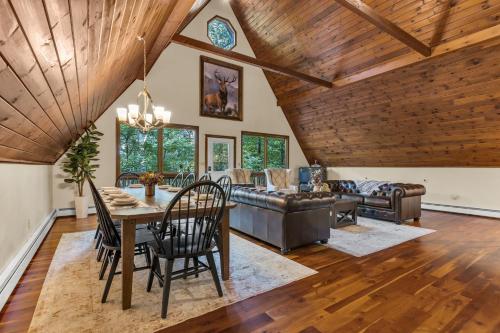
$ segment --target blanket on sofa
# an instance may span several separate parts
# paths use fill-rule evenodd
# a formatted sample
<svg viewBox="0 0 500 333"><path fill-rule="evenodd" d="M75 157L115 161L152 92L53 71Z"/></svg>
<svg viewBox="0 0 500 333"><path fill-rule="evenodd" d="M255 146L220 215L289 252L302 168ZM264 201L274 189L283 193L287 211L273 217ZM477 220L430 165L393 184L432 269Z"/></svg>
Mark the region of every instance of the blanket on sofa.
<svg viewBox="0 0 500 333"><path fill-rule="evenodd" d="M359 192L359 193L367 195L372 195L375 191L379 190L381 186L385 186L389 183L386 181L363 180L355 180L356 188Z"/></svg>

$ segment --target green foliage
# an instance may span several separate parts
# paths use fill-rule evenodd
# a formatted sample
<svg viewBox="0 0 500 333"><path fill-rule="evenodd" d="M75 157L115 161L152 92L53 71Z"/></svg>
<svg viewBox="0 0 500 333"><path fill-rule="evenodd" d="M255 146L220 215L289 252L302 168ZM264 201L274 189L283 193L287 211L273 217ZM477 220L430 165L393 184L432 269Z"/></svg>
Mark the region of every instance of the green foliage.
<svg viewBox="0 0 500 333"><path fill-rule="evenodd" d="M190 129L174 128L164 128L163 133L164 136L163 141L163 172L195 172L195 131Z"/></svg>
<svg viewBox="0 0 500 333"><path fill-rule="evenodd" d="M228 162L229 160L229 145L225 143L215 143L213 146L213 171L224 171L229 168Z"/></svg>
<svg viewBox="0 0 500 333"><path fill-rule="evenodd" d="M69 178L63 179L67 183L76 183L78 190L79 196L83 196L83 186L87 177L94 178L94 173L99 166L100 165L93 163L98 161L99 147L98 143L100 140L103 134L97 130L96 126L92 123L79 140L73 142L68 151L65 159L62 164L63 166L63 171L69 174Z"/></svg>
<svg viewBox="0 0 500 333"><path fill-rule="evenodd" d="M243 146L242 144L243 166L241 167L257 171L261 171L266 168L283 168L287 167L286 162L286 147L287 143L285 138L250 135L243 135L242 138ZM265 160L266 153L265 151L267 147L267 160Z"/></svg>
<svg viewBox="0 0 500 333"><path fill-rule="evenodd" d="M157 130L152 130L146 133L144 133L140 130L121 123L120 128L120 142L119 146L120 158L120 168L121 172L135 172L140 173L150 171L158 171L158 134Z"/></svg>

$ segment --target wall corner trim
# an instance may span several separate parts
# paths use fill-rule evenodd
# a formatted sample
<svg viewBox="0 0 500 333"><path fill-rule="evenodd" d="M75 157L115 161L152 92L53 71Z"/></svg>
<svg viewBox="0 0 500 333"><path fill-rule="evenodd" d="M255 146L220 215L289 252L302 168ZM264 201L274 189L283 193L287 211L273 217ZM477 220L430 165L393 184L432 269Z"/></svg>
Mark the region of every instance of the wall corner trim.
<svg viewBox="0 0 500 333"><path fill-rule="evenodd" d="M25 270L31 261L54 222L57 216L57 210L53 209L29 239L25 243L15 256L0 274L0 310L2 309L22 276Z"/></svg>

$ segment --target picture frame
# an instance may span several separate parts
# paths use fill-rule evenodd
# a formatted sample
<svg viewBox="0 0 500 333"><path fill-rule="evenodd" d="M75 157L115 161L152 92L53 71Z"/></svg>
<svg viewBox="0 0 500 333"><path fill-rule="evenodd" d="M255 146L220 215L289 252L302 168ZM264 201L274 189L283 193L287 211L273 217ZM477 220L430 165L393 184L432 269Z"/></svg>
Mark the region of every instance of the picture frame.
<svg viewBox="0 0 500 333"><path fill-rule="evenodd" d="M243 121L243 67L204 56L200 56L200 116L207 117L213 117L221 119Z"/></svg>

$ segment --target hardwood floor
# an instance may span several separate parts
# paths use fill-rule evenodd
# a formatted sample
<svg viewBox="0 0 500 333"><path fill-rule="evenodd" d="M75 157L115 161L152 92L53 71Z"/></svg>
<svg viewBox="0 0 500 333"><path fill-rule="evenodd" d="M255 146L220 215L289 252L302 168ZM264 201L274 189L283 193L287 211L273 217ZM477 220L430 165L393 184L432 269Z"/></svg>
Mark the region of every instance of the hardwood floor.
<svg viewBox="0 0 500 333"><path fill-rule="evenodd" d="M319 271L316 275L187 321L161 332L247 332L251 331L284 332L500 332L500 318L498 311L500 304L500 220L425 211L419 225L437 230L437 232L378 253L361 258L356 258L319 245L313 245L292 251L287 257ZM95 216L78 222L73 218L58 219L31 263L0 315L0 332L27 332L45 276L62 233L87 230L95 228ZM276 249L262 245L276 252Z"/></svg>

